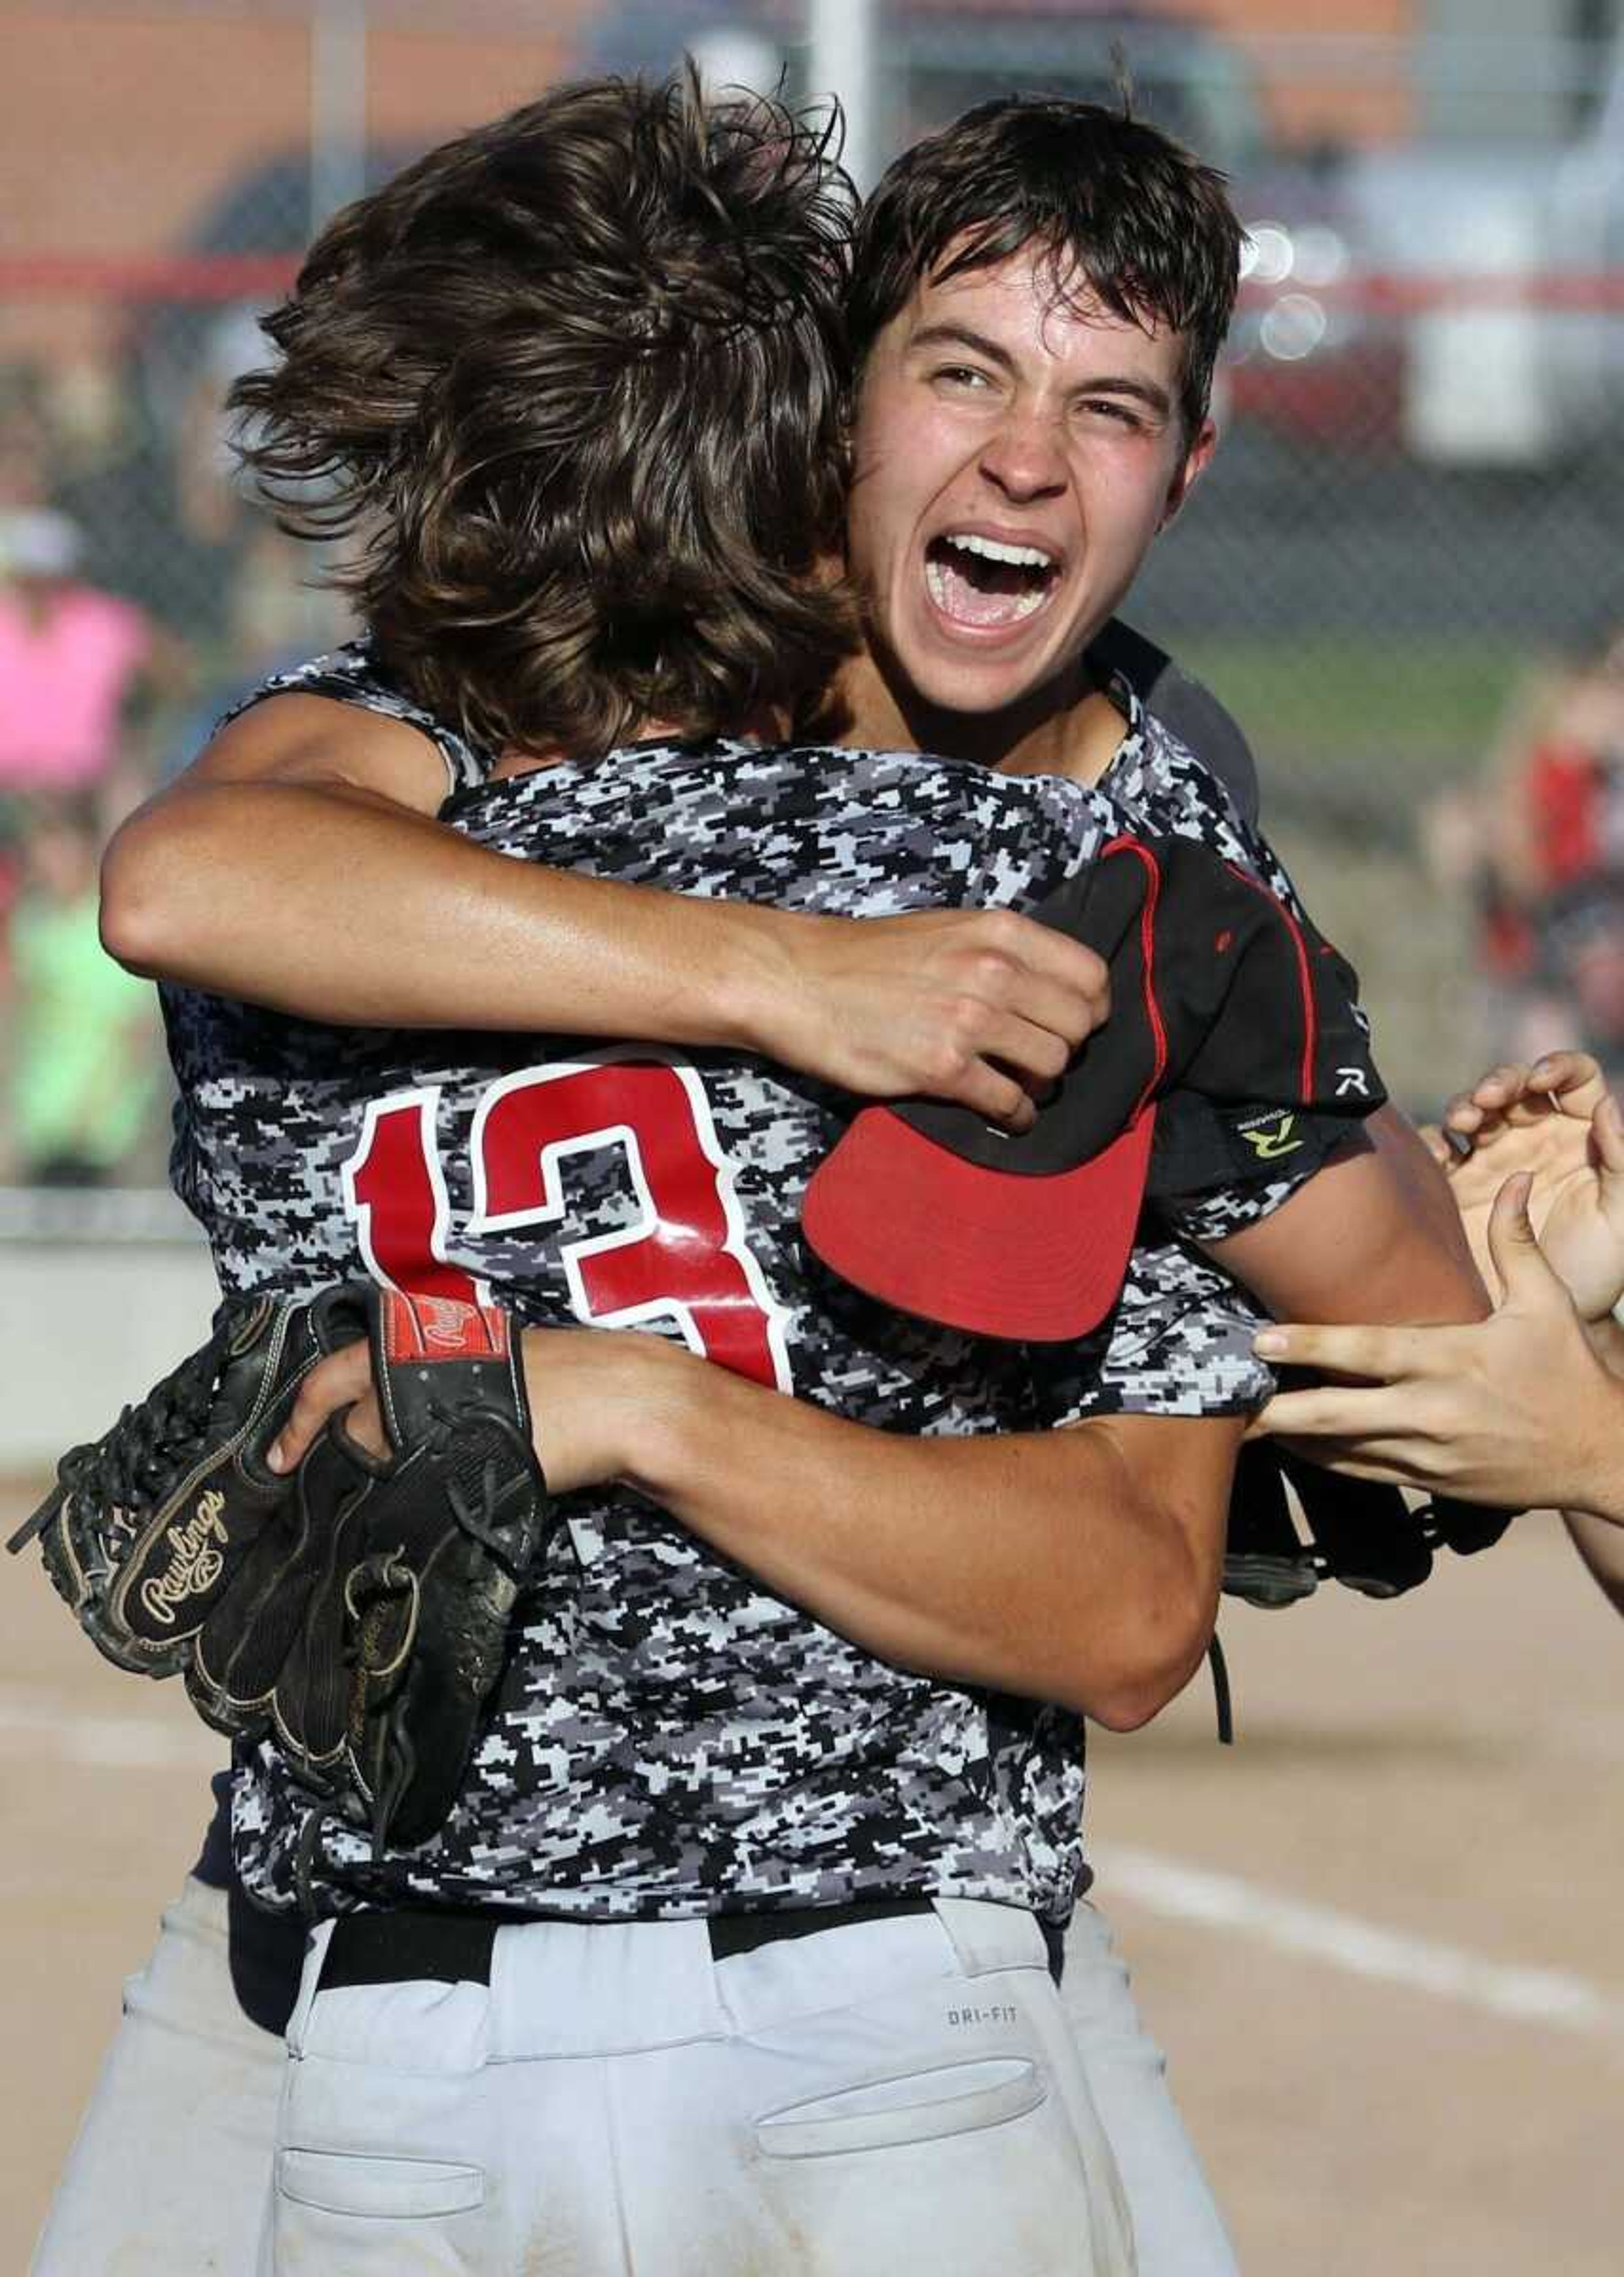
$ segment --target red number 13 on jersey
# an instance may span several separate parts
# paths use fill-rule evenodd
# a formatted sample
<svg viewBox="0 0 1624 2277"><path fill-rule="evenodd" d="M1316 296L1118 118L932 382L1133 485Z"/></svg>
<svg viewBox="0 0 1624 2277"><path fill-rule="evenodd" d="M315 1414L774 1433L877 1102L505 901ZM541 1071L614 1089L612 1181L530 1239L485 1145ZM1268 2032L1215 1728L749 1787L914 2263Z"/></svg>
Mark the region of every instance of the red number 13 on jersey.
<svg viewBox="0 0 1624 2277"><path fill-rule="evenodd" d="M581 1320L606 1326L673 1321L692 1350L740 1374L785 1390L791 1388L783 1308L774 1301L746 1241L729 1171L697 1072L682 1063L610 1056L521 1071L497 1080L480 1100L472 1132L473 1209L467 1236L558 1222L565 1215L559 1167L565 1157L619 1147L639 1208L635 1222L611 1233L561 1245L573 1310ZM435 1091L398 1093L368 1108L360 1145L345 1170L345 1194L368 1265L377 1277L414 1293L476 1299L475 1280L444 1255L451 1213L435 1131Z"/></svg>

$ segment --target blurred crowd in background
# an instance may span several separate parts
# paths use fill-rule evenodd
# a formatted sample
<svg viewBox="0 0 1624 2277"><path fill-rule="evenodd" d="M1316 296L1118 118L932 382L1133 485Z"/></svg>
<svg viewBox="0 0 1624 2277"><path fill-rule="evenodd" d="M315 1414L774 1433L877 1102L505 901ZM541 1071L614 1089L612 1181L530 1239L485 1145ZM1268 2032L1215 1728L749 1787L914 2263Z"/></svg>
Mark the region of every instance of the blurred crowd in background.
<svg viewBox="0 0 1624 2277"><path fill-rule="evenodd" d="M155 996L101 955L95 929L98 850L124 812L195 753L223 710L269 671L329 646L351 630L307 549L283 537L234 480L224 398L263 352L257 326L323 217L434 141L576 71L666 68L687 46L717 83L784 80L793 97L815 95L846 54L859 175L975 100L1017 87L1108 98L1127 80L1137 109L1226 169L1251 239L1240 309L1217 400L1224 447L1179 529L1157 547L1128 613L1228 700L1257 747L1269 825L1320 919L1361 969L1394 1092L1423 1111L1491 1057L1582 1040L1624 1078L1624 5L1611 0L1326 0L1306 32L1281 0L632 0L537 11L513 0L287 0L247 11L231 0L10 0L0 103L0 207L15 218L0 286L0 1185L163 1184L169 1097Z"/></svg>
<svg viewBox="0 0 1624 2277"><path fill-rule="evenodd" d="M1577 1042L1594 1054L1614 1085L1624 1081L1624 622L1610 614L1591 642L1529 673L1476 781L1439 797L1424 811L1428 848L1438 884L1469 907L1485 1043L1494 1056L1524 1061Z"/></svg>
<svg viewBox="0 0 1624 2277"><path fill-rule="evenodd" d="M199 750L216 719L265 674L347 636L351 626L335 601L309 583L317 565L244 496L233 476L224 398L231 377L258 355L257 326L232 322L242 365L209 364L200 376L186 452L176 460L171 538L205 564L211 605L175 622L161 571L109 542L96 493L117 480L92 431L62 419L48 368L23 364L0 369L0 1003L5 1013L0 1062L0 1183L38 1187L163 1183L169 1095L156 992L105 956L97 936L100 852L125 814Z"/></svg>

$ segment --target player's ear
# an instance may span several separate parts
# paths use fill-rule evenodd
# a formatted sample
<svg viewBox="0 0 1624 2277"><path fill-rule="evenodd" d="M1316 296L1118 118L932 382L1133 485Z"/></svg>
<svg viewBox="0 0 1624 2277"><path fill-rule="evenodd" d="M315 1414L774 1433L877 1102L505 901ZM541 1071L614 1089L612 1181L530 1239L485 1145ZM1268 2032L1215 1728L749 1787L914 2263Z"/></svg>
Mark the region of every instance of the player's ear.
<svg viewBox="0 0 1624 2277"><path fill-rule="evenodd" d="M1217 446L1218 431L1211 417L1205 417L1180 461L1169 484L1157 528L1164 530L1180 510L1191 488L1208 465Z"/></svg>

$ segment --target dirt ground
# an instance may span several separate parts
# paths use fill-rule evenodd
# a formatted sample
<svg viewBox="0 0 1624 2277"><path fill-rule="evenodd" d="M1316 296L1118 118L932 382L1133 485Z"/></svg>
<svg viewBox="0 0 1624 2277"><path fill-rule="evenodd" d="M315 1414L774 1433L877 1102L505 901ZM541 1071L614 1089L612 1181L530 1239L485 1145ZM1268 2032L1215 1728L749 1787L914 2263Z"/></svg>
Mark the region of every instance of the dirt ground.
<svg viewBox="0 0 1624 2277"><path fill-rule="evenodd" d="M1624 1632L1548 1520L1525 1520L1489 1558L1456 1562L1411 1600L1380 1608L1332 1591L1291 1612L1226 1614L1241 1737L1233 1752L1217 1748L1204 1682L1146 1733L1097 1741L1090 1803L1101 1900L1134 1966L1143 2010L1172 2054L1175 2087L1235 2230L1247 2277L1618 2277L1624 2258ZM148 1949L157 1914L194 1852L219 1744L192 1719L180 1693L118 1675L80 1641L31 1559L0 1571L0 1794L7 1832L0 1870L0 1944L9 1956L0 2019L8 2120L0 2152L0 2271L19 2273L117 2012L119 1980ZM27 1504L21 1491L0 1498L8 1524Z"/></svg>

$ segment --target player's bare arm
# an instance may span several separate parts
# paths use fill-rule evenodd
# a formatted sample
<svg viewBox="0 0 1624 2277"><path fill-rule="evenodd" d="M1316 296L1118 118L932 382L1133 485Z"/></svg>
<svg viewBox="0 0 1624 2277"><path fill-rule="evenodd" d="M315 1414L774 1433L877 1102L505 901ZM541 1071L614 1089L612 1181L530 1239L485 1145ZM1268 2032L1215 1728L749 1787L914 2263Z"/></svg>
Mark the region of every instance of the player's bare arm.
<svg viewBox="0 0 1624 2277"><path fill-rule="evenodd" d="M225 727L195 764L127 821L110 849L103 871L103 939L132 971L338 1024L563 1031L750 1049L868 1096L922 1093L957 1100L1015 1129L1032 1120L1031 1088L1050 1081L1109 1009L1104 966L1089 950L1010 910L946 910L860 921L690 898L511 860L436 823L447 781L435 748L412 726L315 695L272 697Z"/></svg>
<svg viewBox="0 0 1624 2277"><path fill-rule="evenodd" d="M1361 1145L1326 1165L1271 1215L1223 1240L1202 1245L1211 1257L1246 1285L1278 1318L1309 1321L1444 1322L1480 1321L1491 1306L1447 1185L1419 1138L1395 1111L1385 1108L1365 1123Z"/></svg>
<svg viewBox="0 0 1624 2277"><path fill-rule="evenodd" d="M1146 1722L1182 1688L1207 1649L1216 1613L1230 1477L1242 1428L1241 1419L1110 1416L1043 1434L931 1438L878 1431L761 1387L652 1336L535 1329L525 1333L526 1367L538 1451L554 1493L617 1480L646 1494L783 1596L879 1656L938 1679L980 1684L1069 1706L1119 1730ZM307 1381L280 1445L296 1461L322 1418L353 1399L345 1428L379 1453L384 1445L363 1344L327 1359Z"/></svg>
<svg viewBox="0 0 1624 2277"><path fill-rule="evenodd" d="M941 1679L976 1683L1066 1705L1119 1731L1146 1723L1184 1687L1206 1651L1215 1619L1230 1480L1243 1425L1235 1418L1111 1417L1041 1435L949 1440L909 1437L867 1428L697 1366L684 1367L640 1418L627 1479L788 1598L879 1656ZM780 1482L764 1499L750 1474Z"/></svg>

